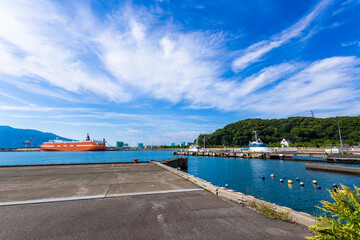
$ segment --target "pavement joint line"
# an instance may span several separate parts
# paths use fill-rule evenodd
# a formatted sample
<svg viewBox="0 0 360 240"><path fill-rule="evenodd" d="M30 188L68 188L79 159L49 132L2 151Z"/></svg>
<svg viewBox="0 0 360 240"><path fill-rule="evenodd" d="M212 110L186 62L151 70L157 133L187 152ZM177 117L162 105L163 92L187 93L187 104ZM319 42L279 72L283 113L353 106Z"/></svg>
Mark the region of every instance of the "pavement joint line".
<svg viewBox="0 0 360 240"><path fill-rule="evenodd" d="M112 186L111 184L105 194L105 198L106 197L110 190Z"/></svg>
<svg viewBox="0 0 360 240"><path fill-rule="evenodd" d="M105 195L96 195L92 196L74 197L65 198L61 198L45 199L34 200L22 201L8 202L4 202L0 203L0 206L22 205L31 204L45 203L56 202L71 201L78 200L97 199L105 198Z"/></svg>
<svg viewBox="0 0 360 240"><path fill-rule="evenodd" d="M83 200L100 199L112 197L130 196L145 195L156 194L169 193L186 192L197 191L201 191L205 189L199 188L196 189L188 189L168 190L161 191L141 192L133 193L115 194L110 196L102 195L87 196L79 197L59 198L47 199L31 200L25 201L5 202L0 202L0 206L25 205L30 204L48 203L55 202L72 201L79 200Z"/></svg>
<svg viewBox="0 0 360 240"><path fill-rule="evenodd" d="M197 191L201 191L205 190L201 188L198 188L194 189L187 189L169 190L159 191L141 192L130 193L118 194L114 194L110 196L107 196L107 198L110 197L118 197L129 196L146 195L155 194L170 193L187 192Z"/></svg>

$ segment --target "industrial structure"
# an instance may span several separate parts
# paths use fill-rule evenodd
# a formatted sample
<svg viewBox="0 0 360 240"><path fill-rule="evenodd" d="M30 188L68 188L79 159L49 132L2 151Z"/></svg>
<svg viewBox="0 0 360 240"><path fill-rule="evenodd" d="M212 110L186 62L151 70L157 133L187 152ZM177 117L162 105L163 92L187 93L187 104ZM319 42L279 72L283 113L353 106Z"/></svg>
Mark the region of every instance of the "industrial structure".
<svg viewBox="0 0 360 240"><path fill-rule="evenodd" d="M33 146L32 142L33 136L31 136L30 140L26 140L23 144L24 144L25 148L29 148Z"/></svg>

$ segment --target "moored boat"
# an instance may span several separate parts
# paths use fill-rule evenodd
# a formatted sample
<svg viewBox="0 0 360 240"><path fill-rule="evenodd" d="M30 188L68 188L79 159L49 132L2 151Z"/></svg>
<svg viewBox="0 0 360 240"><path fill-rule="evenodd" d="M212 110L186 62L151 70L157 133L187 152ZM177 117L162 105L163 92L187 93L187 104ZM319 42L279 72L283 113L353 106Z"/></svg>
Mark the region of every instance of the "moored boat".
<svg viewBox="0 0 360 240"><path fill-rule="evenodd" d="M106 150L105 143L105 139L102 140L104 141L96 140L90 140L90 138L88 134L86 140L82 141L74 141L52 140L47 141L49 142L44 142L43 144L39 146L42 152L43 151L104 151Z"/></svg>
<svg viewBox="0 0 360 240"><path fill-rule="evenodd" d="M197 152L201 149L200 148L197 144L194 144L190 145L190 146L188 150L190 152Z"/></svg>
<svg viewBox="0 0 360 240"><path fill-rule="evenodd" d="M260 138L258 140L258 136L256 131L254 131L255 139L255 141L250 141L249 144L249 151L252 152L266 153L270 153L271 151L271 150L267 145L262 142Z"/></svg>

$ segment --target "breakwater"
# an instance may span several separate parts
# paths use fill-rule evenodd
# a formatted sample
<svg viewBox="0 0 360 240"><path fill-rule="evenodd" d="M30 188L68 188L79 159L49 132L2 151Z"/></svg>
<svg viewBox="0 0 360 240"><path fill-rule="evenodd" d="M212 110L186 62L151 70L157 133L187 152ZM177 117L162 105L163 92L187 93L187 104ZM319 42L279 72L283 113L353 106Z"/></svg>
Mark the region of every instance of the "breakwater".
<svg viewBox="0 0 360 240"><path fill-rule="evenodd" d="M312 164L306 164L306 169L309 170L321 171L330 172L334 172L339 173L356 175L360 175L360 168L349 167L337 166L326 165Z"/></svg>
<svg viewBox="0 0 360 240"><path fill-rule="evenodd" d="M304 160L307 161L324 161L330 163L360 164L360 154L356 152L351 152L345 155L337 154L326 154L322 149L318 149L304 150L304 149L293 151L283 151L280 149L273 149L272 152L257 152L241 151L237 151L233 150L210 150L188 151L190 150L182 151L174 151L173 153L174 155L197 156L217 157L228 158L247 158L270 159L295 159L298 161Z"/></svg>
<svg viewBox="0 0 360 240"><path fill-rule="evenodd" d="M269 153L253 152L239 152L228 150L210 150L208 151L174 151L173 154L176 155L197 156L201 156L220 157L225 158L229 157L234 158L250 158L273 159L281 159L297 157L324 157L323 153L319 151L307 152L296 151L292 152L273 152Z"/></svg>

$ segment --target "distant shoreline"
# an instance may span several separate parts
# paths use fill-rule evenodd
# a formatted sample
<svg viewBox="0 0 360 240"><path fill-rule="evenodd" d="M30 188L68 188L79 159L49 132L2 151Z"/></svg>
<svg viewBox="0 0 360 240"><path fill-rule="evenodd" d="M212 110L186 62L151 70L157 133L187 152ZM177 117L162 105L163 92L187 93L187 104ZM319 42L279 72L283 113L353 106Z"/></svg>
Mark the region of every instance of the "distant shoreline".
<svg viewBox="0 0 360 240"><path fill-rule="evenodd" d="M157 148L149 149L139 148L135 147L131 148L120 148L110 147L105 151L168 151L181 150L178 148L169 148L155 149ZM32 147L34 148L0 148L0 152L40 152L40 148L36 148Z"/></svg>

